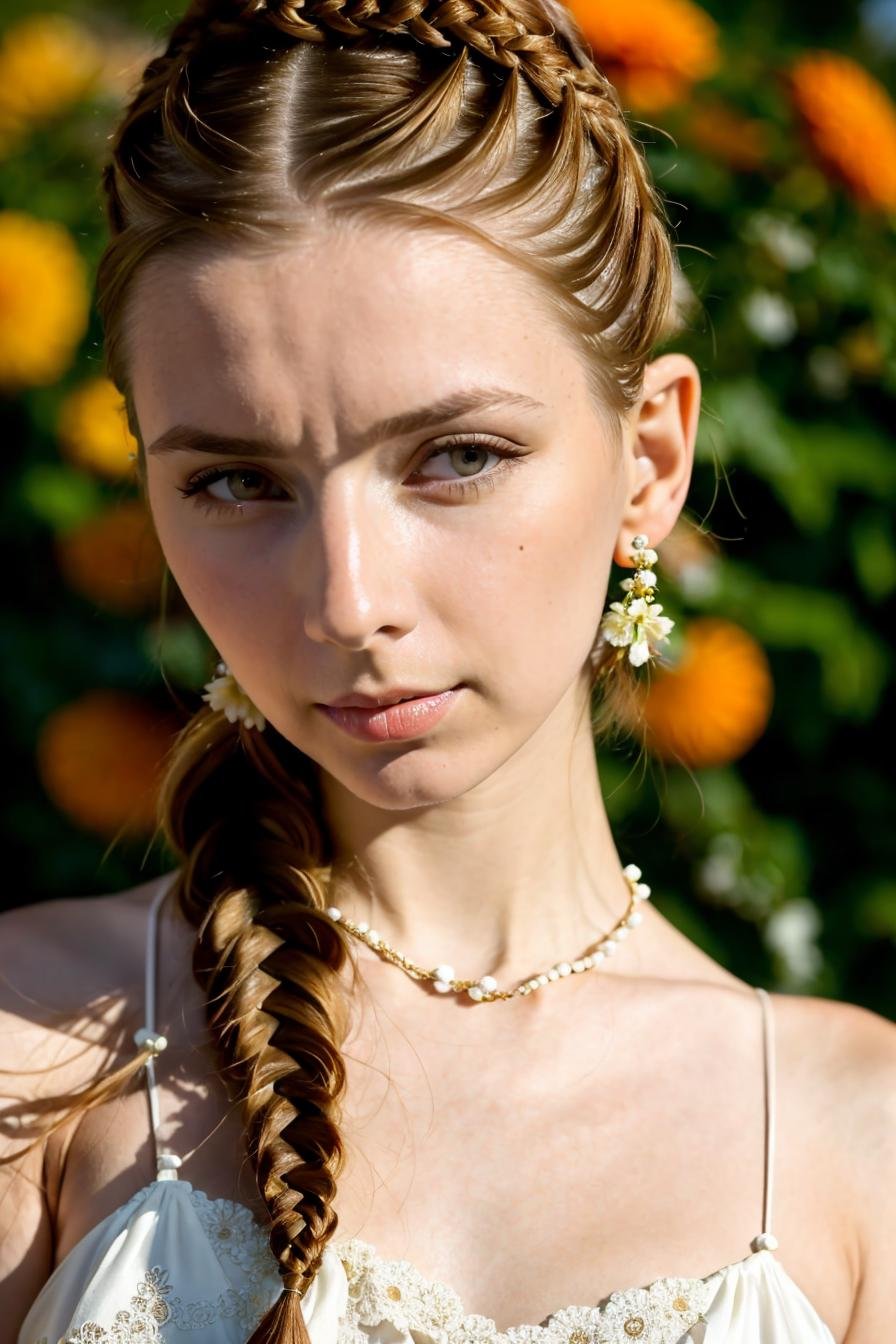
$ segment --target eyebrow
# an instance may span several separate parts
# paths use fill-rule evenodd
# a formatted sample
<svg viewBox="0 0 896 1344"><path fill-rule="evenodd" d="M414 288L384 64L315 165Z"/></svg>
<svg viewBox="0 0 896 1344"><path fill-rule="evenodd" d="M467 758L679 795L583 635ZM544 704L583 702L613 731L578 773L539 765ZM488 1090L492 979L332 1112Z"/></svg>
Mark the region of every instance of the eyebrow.
<svg viewBox="0 0 896 1344"><path fill-rule="evenodd" d="M450 420L472 410L503 405L511 405L532 410L543 410L545 405L522 393L500 388L476 388L448 396L432 404L377 421L357 436L356 444L359 449L370 447L378 441L410 434L432 425ZM190 424L175 424L153 441L146 450L146 456L159 456L169 453L186 451L212 454L219 456L235 453L245 457L288 458L291 454L289 449L264 439L215 433Z"/></svg>

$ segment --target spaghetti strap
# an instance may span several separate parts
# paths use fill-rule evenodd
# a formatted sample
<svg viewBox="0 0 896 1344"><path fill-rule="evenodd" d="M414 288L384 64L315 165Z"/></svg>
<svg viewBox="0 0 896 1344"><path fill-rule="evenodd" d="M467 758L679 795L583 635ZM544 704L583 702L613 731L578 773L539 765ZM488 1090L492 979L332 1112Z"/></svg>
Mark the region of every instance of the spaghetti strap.
<svg viewBox="0 0 896 1344"><path fill-rule="evenodd" d="M771 999L766 990L759 986L753 986L762 1007L765 1115L765 1152L762 1232L755 1237L751 1243L752 1251L777 1249L779 1244L771 1229L772 1213L773 1173L775 1153L776 1127L776 1102L775 1041Z"/></svg>
<svg viewBox="0 0 896 1344"><path fill-rule="evenodd" d="M160 1123L160 1108L155 1066L155 1058L167 1047L167 1039L156 1031L157 974L158 960L158 929L160 908L169 889L168 885L162 885L151 902L147 920L144 992L144 1026L135 1033L135 1042L140 1046L149 1045L152 1049L144 1064L150 1127L152 1138L157 1180L176 1180L181 1158L175 1154L161 1150L159 1137Z"/></svg>

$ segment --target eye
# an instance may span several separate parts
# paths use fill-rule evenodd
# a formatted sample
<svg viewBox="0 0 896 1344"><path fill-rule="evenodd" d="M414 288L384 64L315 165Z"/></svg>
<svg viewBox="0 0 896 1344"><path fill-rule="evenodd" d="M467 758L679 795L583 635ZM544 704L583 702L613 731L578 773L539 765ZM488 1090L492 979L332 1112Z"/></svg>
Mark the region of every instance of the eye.
<svg viewBox="0 0 896 1344"><path fill-rule="evenodd" d="M461 479L447 479L414 473L427 484L423 494L458 497L478 494L482 489L493 490L503 474L527 456L525 452L511 447L501 441L482 439L468 435L458 435L452 440L437 447L424 459L423 466L440 457L448 457L452 468L461 473ZM185 486L175 488L198 508L237 515L244 505L270 502L277 499L290 499L289 495L272 496L266 492L271 485L277 490L282 489L261 471L244 467L208 468L190 478ZM210 488L219 482L224 482L231 499L211 494ZM498 465L487 471L482 470L481 458L498 458ZM244 493L234 496L231 480L235 480L237 490Z"/></svg>
<svg viewBox="0 0 896 1344"><path fill-rule="evenodd" d="M268 497L255 493L269 485L276 485L263 473L251 468L210 468L192 477L185 487L176 487L184 497L191 498L197 507L219 511L231 512L246 503L266 502ZM233 498L229 501L209 493L210 486L220 481L227 482L227 490L231 488L229 484L232 477L238 481L238 489L247 491L246 496Z"/></svg>
<svg viewBox="0 0 896 1344"><path fill-rule="evenodd" d="M423 492L461 496L472 493L478 495L481 489L494 489L498 478L524 458L526 454L499 441L474 438L469 436L457 436L454 440L435 448L424 461L424 466L439 457L449 458L451 468L460 471L464 478L459 480L445 480L437 477L425 476L421 478L436 488ZM476 459L490 455L499 458L499 465L484 473Z"/></svg>

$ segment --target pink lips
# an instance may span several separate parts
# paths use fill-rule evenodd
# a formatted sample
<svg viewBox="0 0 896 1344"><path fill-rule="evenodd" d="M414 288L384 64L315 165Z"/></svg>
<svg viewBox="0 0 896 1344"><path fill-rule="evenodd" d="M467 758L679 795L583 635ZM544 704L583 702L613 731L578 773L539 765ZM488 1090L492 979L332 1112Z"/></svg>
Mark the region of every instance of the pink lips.
<svg viewBox="0 0 896 1344"><path fill-rule="evenodd" d="M418 736L432 728L442 719L465 687L461 685L449 690L392 705L368 709L355 707L338 707L320 704L315 706L351 736L364 740L381 742L404 740Z"/></svg>
<svg viewBox="0 0 896 1344"><path fill-rule="evenodd" d="M357 693L351 693L328 702L323 702L334 708L357 708L374 709L389 706L404 700L425 698L442 692L438 690L431 691L426 688L400 687L379 690L375 696Z"/></svg>

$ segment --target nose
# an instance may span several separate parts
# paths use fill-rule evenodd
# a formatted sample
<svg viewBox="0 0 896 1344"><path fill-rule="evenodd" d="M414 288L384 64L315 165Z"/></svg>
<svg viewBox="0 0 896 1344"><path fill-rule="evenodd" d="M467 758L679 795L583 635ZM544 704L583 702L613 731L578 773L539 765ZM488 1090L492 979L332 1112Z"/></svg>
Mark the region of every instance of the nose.
<svg viewBox="0 0 896 1344"><path fill-rule="evenodd" d="M414 627L416 592L413 577L416 568L411 551L413 543L410 523L403 531L396 509L372 481L345 471L331 472L322 487L319 503L310 526L304 530L300 586L305 632L313 642L335 644L354 651L365 648L376 633L403 634Z"/></svg>

